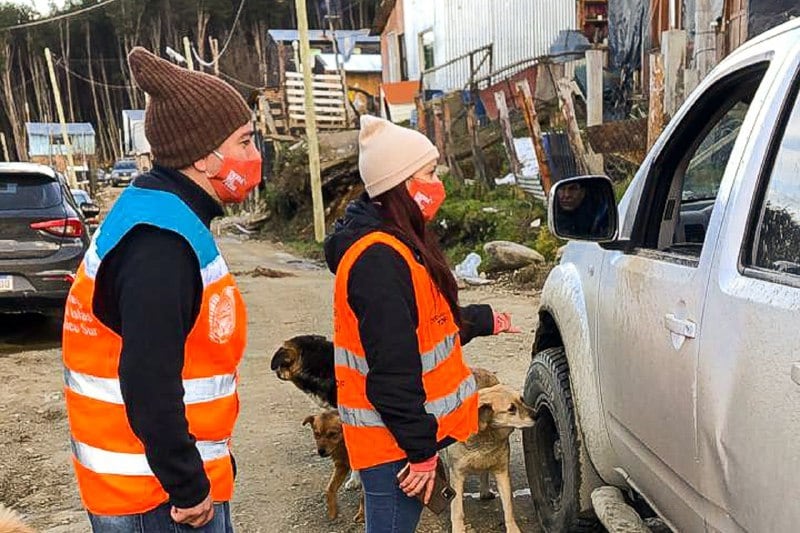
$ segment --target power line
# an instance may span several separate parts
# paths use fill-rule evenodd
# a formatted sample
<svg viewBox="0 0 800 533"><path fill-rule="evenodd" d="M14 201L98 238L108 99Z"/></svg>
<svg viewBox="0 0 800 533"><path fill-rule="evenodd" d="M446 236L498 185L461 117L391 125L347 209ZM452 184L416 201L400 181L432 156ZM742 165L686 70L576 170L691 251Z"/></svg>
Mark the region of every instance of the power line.
<svg viewBox="0 0 800 533"><path fill-rule="evenodd" d="M89 83L99 87L120 90L129 90L131 87L127 85L109 84L96 81L78 74L73 71L66 66L62 58L59 58L56 65L62 68L66 72L70 75L74 77L87 83Z"/></svg>
<svg viewBox="0 0 800 533"><path fill-rule="evenodd" d="M108 5L119 0L104 0L99 3L76 11L61 14L56 16L30 22L23 23L3 28L0 28L0 32L10 31L13 30L33 27L69 18L83 14Z"/></svg>
<svg viewBox="0 0 800 533"><path fill-rule="evenodd" d="M224 78L245 88L253 90L260 90L264 87L259 87L245 82L238 79L223 72L220 72L220 76Z"/></svg>
<svg viewBox="0 0 800 533"><path fill-rule="evenodd" d="M193 55L200 65L210 68L217 64L226 51L230 44L245 4L245 0L241 0L237 13L226 40L221 51L216 56L213 62L206 62L199 56L193 44L191 47Z"/></svg>

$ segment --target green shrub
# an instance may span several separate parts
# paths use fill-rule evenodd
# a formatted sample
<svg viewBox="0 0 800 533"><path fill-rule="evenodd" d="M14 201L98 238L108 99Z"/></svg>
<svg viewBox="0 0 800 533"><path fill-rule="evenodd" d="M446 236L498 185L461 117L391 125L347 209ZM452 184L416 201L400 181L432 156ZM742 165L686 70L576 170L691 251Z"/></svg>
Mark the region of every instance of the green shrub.
<svg viewBox="0 0 800 533"><path fill-rule="evenodd" d="M444 250L453 263L460 262L469 252L476 252L483 255L483 244L496 240L506 240L530 246L535 244L540 228L532 227L531 223L537 219L541 219L541 226L545 225L545 210L543 205L515 187L502 186L490 191L482 184L467 184L456 181L449 175L443 178L447 192L447 199L437 215L434 224Z"/></svg>
<svg viewBox="0 0 800 533"><path fill-rule="evenodd" d="M565 242L552 235L547 227L542 227L533 246L534 249L544 256L547 261L551 262L555 260L559 248L563 246Z"/></svg>

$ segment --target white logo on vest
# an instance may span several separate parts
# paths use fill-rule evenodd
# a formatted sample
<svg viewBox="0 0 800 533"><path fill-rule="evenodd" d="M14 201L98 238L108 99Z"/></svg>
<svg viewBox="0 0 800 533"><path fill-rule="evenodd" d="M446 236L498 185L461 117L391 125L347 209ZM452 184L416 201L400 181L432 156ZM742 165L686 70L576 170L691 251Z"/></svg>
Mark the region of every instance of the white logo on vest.
<svg viewBox="0 0 800 533"><path fill-rule="evenodd" d="M226 287L221 293L212 295L209 300L209 336L212 342L222 344L228 341L232 336L236 326L236 305L233 287Z"/></svg>

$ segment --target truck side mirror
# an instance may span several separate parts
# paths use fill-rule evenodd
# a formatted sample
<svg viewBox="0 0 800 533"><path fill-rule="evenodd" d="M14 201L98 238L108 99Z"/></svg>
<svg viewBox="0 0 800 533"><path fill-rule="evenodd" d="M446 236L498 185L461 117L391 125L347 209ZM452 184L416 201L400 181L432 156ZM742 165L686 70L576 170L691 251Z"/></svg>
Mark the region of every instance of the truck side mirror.
<svg viewBox="0 0 800 533"><path fill-rule="evenodd" d="M611 180L604 176L584 176L561 180L554 185L550 192L548 212L550 231L559 238L595 242L609 242L615 239L618 228L618 215L614 191Z"/></svg>

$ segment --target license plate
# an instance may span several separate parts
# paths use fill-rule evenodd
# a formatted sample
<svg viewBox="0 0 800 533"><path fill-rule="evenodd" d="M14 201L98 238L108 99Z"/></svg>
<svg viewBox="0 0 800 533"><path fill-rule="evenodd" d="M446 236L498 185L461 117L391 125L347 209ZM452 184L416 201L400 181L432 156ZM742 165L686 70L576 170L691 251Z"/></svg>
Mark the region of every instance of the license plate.
<svg viewBox="0 0 800 533"><path fill-rule="evenodd" d="M0 276L0 292L9 291L13 291L13 276Z"/></svg>

